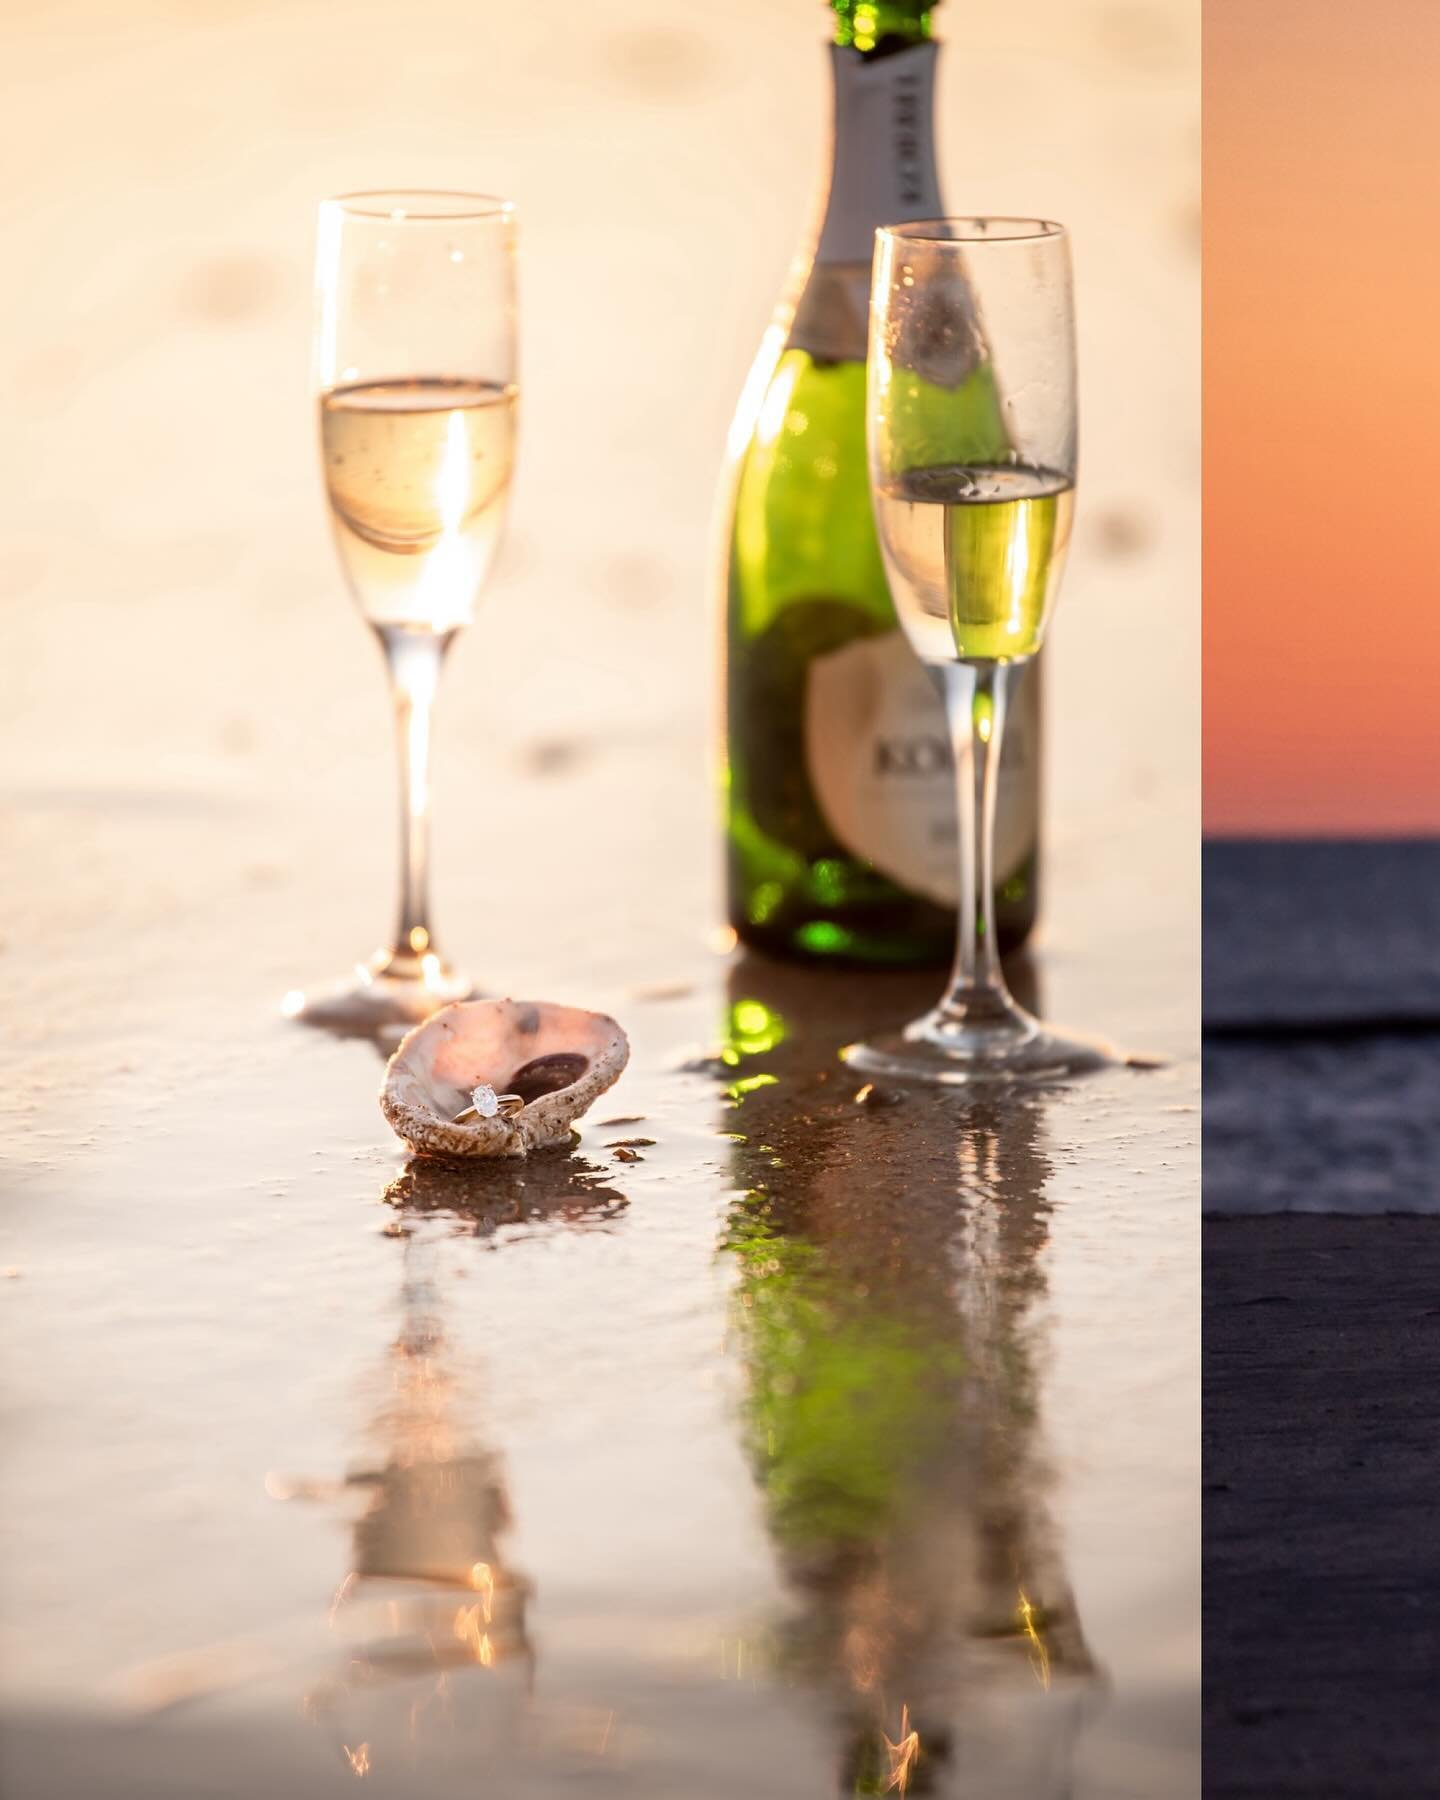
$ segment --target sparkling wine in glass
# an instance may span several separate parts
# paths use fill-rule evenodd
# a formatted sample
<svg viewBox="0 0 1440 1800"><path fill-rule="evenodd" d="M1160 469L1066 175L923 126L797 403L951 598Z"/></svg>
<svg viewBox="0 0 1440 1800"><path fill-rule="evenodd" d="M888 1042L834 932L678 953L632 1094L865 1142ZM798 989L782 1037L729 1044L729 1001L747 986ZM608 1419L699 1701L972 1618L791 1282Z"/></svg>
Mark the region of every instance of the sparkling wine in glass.
<svg viewBox="0 0 1440 1800"><path fill-rule="evenodd" d="M1007 708L1027 665L1041 647L1059 587L1071 530L1076 472L1076 386L1072 284L1068 239L1062 226L1036 219L933 219L881 229L876 235L867 377L869 477L882 552L902 628L943 692L956 769L960 900L956 959L949 988L936 1007L898 1032L846 1048L849 1066L874 1077L954 1084L1055 1079L1113 1061L1102 1045L1049 1030L1020 1006L1006 988L997 942L993 890L997 780ZM999 455L991 423L998 411L1007 440Z"/></svg>
<svg viewBox="0 0 1440 1800"><path fill-rule="evenodd" d="M517 407L514 207L502 199L459 193L398 191L355 194L323 202L320 212L315 370L323 470L337 549L350 590L385 656L396 717L401 797L400 898L393 942L336 988L287 995L283 1010L319 1024L362 1032L410 1022L472 991L472 983L444 960L428 910L430 717L443 659L457 631L470 622L502 534L513 470Z"/></svg>

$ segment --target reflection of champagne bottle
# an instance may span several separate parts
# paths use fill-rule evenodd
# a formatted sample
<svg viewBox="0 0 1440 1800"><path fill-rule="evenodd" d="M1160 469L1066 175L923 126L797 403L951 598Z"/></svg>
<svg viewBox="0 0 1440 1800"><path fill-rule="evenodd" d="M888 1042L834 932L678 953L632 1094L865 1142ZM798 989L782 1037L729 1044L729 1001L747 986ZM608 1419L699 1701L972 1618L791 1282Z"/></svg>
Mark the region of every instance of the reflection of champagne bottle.
<svg viewBox="0 0 1440 1800"><path fill-rule="evenodd" d="M877 225L941 213L931 128L935 46L928 41L932 0L832 0L836 14L834 159L829 199L813 258L808 250L748 381L734 427L725 555L727 602L727 818L731 922L745 940L780 953L872 963L943 961L954 943L955 802L944 717L928 678L898 631L876 539L866 474L864 361L872 237ZM1039 679L1033 669L1018 691L1004 752L997 844L999 934L1004 949L1021 942L1035 918L1038 875ZM1003 462L1008 445L993 384L985 368L965 373L971 434L962 461Z"/></svg>
<svg viewBox="0 0 1440 1800"><path fill-rule="evenodd" d="M857 1107L852 1084L832 1080L834 1044L870 1026L868 992L848 998L824 977L746 957L734 971L726 1057L735 1071L734 1168L738 1188L723 1245L737 1259L736 1347L745 1364L745 1438L777 1552L798 1602L781 1646L791 1673L827 1689L837 1709L842 1794L924 1793L944 1766L964 1791L1060 1796L1093 1670L1047 1507L1047 1471L1038 1431L1035 1303L1043 1294L1049 1164L1034 1111L975 1102L925 1128L908 1106Z"/></svg>

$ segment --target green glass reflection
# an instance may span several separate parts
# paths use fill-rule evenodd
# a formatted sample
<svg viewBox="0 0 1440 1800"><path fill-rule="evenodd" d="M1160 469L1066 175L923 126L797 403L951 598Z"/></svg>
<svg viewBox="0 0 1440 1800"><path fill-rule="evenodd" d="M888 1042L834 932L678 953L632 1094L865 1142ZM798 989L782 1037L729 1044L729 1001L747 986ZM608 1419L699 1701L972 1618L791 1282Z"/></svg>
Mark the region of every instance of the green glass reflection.
<svg viewBox="0 0 1440 1800"><path fill-rule="evenodd" d="M833 1060L835 1047L868 1027L869 990L747 954L732 973L727 1023L734 1043L738 1015L763 1043L766 1019L784 1019L783 1033L745 1058L744 1089L724 1118L736 1193L724 1221L719 1251L734 1267L732 1348L744 1367L739 1429L791 1604L772 1641L783 1674L828 1696L836 1717L838 1793L930 1792L960 1754L968 1719L994 1689L1029 1698L1018 1715L1062 1774L1093 1669L1050 1518L1038 1396L1050 1166L1043 1144L1043 1115L1028 1107L865 1105ZM1047 1800L1051 1787L1023 1790Z"/></svg>
<svg viewBox="0 0 1440 1800"><path fill-rule="evenodd" d="M958 1345L936 1344L926 1328L901 1315L877 1313L866 1306L864 1287L831 1266L821 1248L781 1229L768 1194L755 1190L734 1204L722 1247L736 1257L740 1273L736 1295L751 1373L746 1415L748 1449L766 1495L770 1528L787 1549L806 1555L834 1555L847 1544L864 1544L888 1522L948 1422L947 1386L962 1375L965 1363Z"/></svg>

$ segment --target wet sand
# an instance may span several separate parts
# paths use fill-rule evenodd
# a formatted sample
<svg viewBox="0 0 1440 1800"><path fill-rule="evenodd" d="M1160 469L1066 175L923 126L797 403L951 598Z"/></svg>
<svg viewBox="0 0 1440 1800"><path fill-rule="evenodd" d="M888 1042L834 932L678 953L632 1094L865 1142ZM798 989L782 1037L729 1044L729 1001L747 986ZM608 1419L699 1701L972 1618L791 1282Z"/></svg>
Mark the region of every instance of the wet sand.
<svg viewBox="0 0 1440 1800"><path fill-rule="evenodd" d="M717 940L708 515L729 412L807 205L823 103L819 5L656 13L648 1L487 15L455 3L205 7L70 0L6 14L7 134L28 178L9 195L12 323L0 342L13 412L0 491L25 497L0 539L11 638L0 666L1 1116L8 1156L0 1338L7 1439L0 1470L0 1791L12 1796L323 1794L362 1775L373 1792L656 1795L817 1794L885 1779L911 1720L931 1790L1188 1800L1198 1791L1198 1204L1194 8L1064 4L957 17L943 144L953 204L1065 216L1081 251L1087 483L1052 661L1047 919L1033 974L1051 1016L1171 1059L995 1116L858 1107L837 1076L837 1045L928 1000L934 980L806 979L727 952ZM306 378L312 206L320 193L394 180L514 191L524 230L524 424L513 528L481 620L450 657L437 716L436 924L444 946L490 990L611 1010L632 1034L633 1063L572 1154L468 1181L407 1164L376 1108L377 1049L282 1020L282 994L337 975L376 945L391 913L393 775L379 660L344 599L320 507Z"/></svg>
<svg viewBox="0 0 1440 1800"><path fill-rule="evenodd" d="M155 1793L184 1792L195 1760L213 1759L212 1792L250 1791L274 1758L292 1793L324 1793L361 1747L376 1791L445 1795L478 1758L528 1796L563 1791L578 1769L635 1793L822 1792L896 1739L902 1705L930 1748L933 1792L985 1783L1106 1796L1194 1792L1197 1594L1195 1084L1193 1061L1146 1075L1120 1070L1070 1094L990 1107L926 1097L867 1108L834 1060L845 1038L918 1006L933 977L854 984L703 950L662 996L595 992L631 1026L636 1059L575 1152L479 1173L404 1161L378 1120L375 1051L234 1010L218 1014L225 1046L189 1039L182 1106L157 1095L144 1061L94 1113L95 1144L41 1157L17 1180L3 1352L20 1419L5 1462L8 1793L65 1795L87 1757ZM240 1787L226 1745L264 1740ZM482 1652L468 1571L487 1568ZM1149 1042L1180 1052L1180 1031L1151 1014ZM651 1137L634 1164L612 1146Z"/></svg>
<svg viewBox="0 0 1440 1800"><path fill-rule="evenodd" d="M1205 1228L1205 1792L1219 1800L1406 1800L1433 1789L1440 1739L1432 1677L1440 1656L1440 1542L1434 1522L1440 1451L1440 1220L1292 1217L1209 1221Z"/></svg>

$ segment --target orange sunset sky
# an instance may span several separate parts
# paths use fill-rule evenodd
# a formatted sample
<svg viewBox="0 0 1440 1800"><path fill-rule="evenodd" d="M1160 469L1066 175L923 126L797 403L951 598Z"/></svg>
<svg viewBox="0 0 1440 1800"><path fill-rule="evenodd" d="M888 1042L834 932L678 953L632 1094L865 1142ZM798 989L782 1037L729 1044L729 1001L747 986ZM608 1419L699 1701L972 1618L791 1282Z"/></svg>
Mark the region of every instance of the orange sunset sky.
<svg viewBox="0 0 1440 1800"><path fill-rule="evenodd" d="M1206 824L1211 833L1331 834L1440 832L1440 11L1437 0L1205 0L1205 508L1204 637Z"/></svg>

